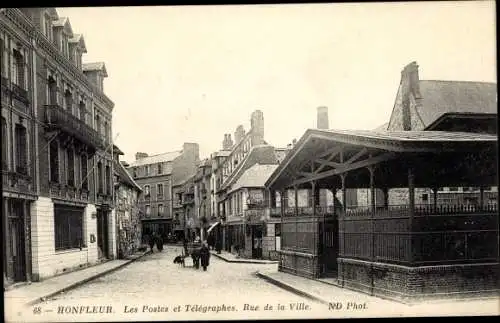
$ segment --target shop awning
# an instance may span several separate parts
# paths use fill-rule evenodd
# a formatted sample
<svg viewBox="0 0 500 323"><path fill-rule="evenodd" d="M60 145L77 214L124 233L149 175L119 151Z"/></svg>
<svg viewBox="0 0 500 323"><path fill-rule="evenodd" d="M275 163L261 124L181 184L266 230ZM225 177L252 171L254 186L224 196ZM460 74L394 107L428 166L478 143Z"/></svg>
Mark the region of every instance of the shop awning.
<svg viewBox="0 0 500 323"><path fill-rule="evenodd" d="M219 222L215 222L215 223L211 225L207 231L207 233L209 233L219 224L221 223Z"/></svg>

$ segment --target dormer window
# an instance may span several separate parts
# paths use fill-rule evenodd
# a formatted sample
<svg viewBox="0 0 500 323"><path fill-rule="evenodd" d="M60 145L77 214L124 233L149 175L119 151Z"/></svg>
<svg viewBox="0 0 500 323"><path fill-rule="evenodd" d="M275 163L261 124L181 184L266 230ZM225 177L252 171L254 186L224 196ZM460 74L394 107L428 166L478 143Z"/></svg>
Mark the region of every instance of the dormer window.
<svg viewBox="0 0 500 323"><path fill-rule="evenodd" d="M46 14L44 17L44 34L50 42L52 39L52 20L50 16Z"/></svg>
<svg viewBox="0 0 500 323"><path fill-rule="evenodd" d="M66 57L69 57L69 50L68 46L69 46L68 42L68 38L67 34L63 32L62 34L61 41L61 50Z"/></svg>

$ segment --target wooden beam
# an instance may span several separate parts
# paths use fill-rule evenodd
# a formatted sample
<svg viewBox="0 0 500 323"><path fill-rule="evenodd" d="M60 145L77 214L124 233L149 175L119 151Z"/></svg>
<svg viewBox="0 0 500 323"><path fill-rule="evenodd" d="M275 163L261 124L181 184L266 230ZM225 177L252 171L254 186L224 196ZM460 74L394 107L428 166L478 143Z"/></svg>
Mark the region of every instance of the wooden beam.
<svg viewBox="0 0 500 323"><path fill-rule="evenodd" d="M363 148L348 160L344 163L349 164L350 164L357 160L365 154L367 153L367 148Z"/></svg>
<svg viewBox="0 0 500 323"><path fill-rule="evenodd" d="M326 166L339 167L343 166L343 164L341 163L333 162L329 160L321 159L319 159L314 162L321 164L321 166L314 172L317 173L323 168Z"/></svg>
<svg viewBox="0 0 500 323"><path fill-rule="evenodd" d="M388 153L384 153L380 155L364 160L357 162L352 163L348 165L321 173L312 175L302 179L298 179L293 181L291 185L298 185L306 183L315 180L317 180L331 176L340 174L352 170L376 164L385 161L389 160L395 157L397 154L390 152Z"/></svg>
<svg viewBox="0 0 500 323"><path fill-rule="evenodd" d="M319 173L324 167L328 165L328 164L325 163L328 162L334 163L330 161L336 156L342 152L344 147L342 145L340 146L334 147L335 149L335 151L331 153L327 159L327 160L322 159L322 157L325 157L321 155L324 155L322 154L317 158L315 162L320 163L321 165L319 168L314 171L314 173ZM332 166L335 167L339 167L337 166Z"/></svg>

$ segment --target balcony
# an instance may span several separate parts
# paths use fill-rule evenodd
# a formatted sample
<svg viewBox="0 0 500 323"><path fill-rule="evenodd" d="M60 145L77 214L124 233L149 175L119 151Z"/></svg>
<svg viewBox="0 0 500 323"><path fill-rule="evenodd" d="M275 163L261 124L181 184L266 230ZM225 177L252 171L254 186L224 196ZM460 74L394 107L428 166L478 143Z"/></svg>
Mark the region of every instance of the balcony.
<svg viewBox="0 0 500 323"><path fill-rule="evenodd" d="M6 191L21 192L21 193L32 192L33 190L33 186L32 179L29 175L23 174L16 172L2 171L2 182L3 184L2 189Z"/></svg>
<svg viewBox="0 0 500 323"><path fill-rule="evenodd" d="M113 203L113 199L111 195L102 194L98 193L97 196L97 204L106 205L112 205Z"/></svg>
<svg viewBox="0 0 500 323"><path fill-rule="evenodd" d="M14 97L20 101L26 104L29 104L28 91L22 88L18 85L14 83L12 83L12 87L11 92Z"/></svg>
<svg viewBox="0 0 500 323"><path fill-rule="evenodd" d="M57 128L74 137L80 141L96 149L105 149L105 143L102 136L96 131L75 116L58 105L45 105L45 121L50 128Z"/></svg>
<svg viewBox="0 0 500 323"><path fill-rule="evenodd" d="M89 198L89 191L84 188L80 189L70 186L53 182L49 183L49 190L51 198L56 198L68 200L73 200L81 202L88 202Z"/></svg>

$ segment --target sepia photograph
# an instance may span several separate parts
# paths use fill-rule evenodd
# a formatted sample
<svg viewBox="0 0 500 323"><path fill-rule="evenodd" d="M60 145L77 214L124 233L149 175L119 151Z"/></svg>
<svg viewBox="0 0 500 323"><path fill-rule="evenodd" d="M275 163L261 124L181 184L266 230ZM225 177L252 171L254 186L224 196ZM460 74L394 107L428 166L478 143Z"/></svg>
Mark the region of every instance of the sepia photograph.
<svg viewBox="0 0 500 323"><path fill-rule="evenodd" d="M496 6L494 1L419 1L410 2L257 4L0 8L2 227L4 314L5 322L104 322L291 319L476 316L500 316L500 256L498 182Z"/></svg>

